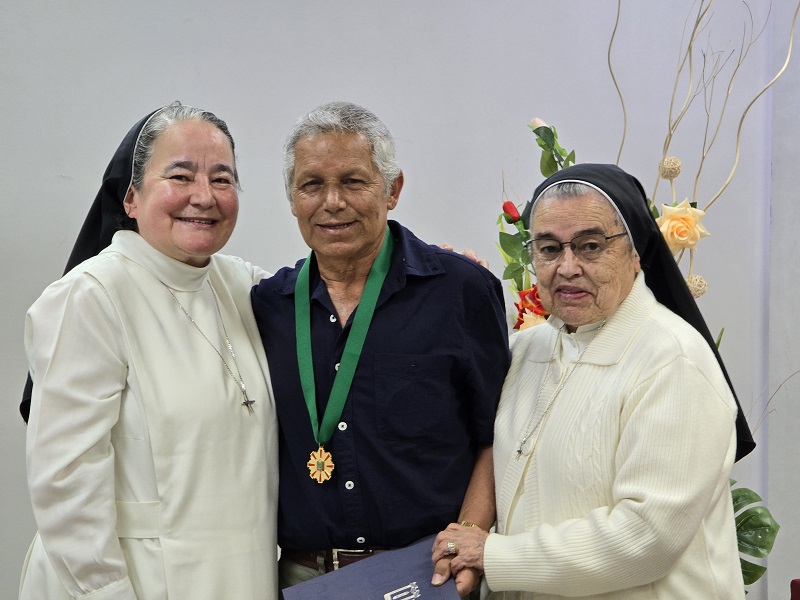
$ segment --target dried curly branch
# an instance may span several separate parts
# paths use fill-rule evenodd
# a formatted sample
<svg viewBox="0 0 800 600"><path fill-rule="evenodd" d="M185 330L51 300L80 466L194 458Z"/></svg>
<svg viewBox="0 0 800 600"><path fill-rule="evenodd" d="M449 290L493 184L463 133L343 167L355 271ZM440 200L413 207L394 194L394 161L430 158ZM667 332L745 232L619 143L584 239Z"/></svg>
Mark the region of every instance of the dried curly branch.
<svg viewBox="0 0 800 600"><path fill-rule="evenodd" d="M798 15L800 11L800 2L797 3L793 17L789 35L787 54L783 65L778 72L755 96L746 107L739 121L736 139L734 164L726 180L720 189L712 198L703 210L707 211L710 206L720 197L730 183L737 168L740 154L741 136L744 121L750 109L753 105L782 75L785 71L790 61L792 49L794 33Z"/></svg>
<svg viewBox="0 0 800 600"><path fill-rule="evenodd" d="M622 136L616 161L616 164L619 165L620 160L627 133L627 112L621 90L613 70L611 60L611 52L614 40L618 29L621 12L621 0L618 0L616 19L614 27L609 43L607 55L608 68L613 82L620 100L623 116L623 129Z"/></svg>
<svg viewBox="0 0 800 600"><path fill-rule="evenodd" d="M753 429L753 433L755 434L769 415L778 410L770 407L770 405L777 394L791 379L800 374L800 369L792 373L781 382L773 393L768 399ZM748 420L751 418L752 408L747 415Z"/></svg>
<svg viewBox="0 0 800 600"><path fill-rule="evenodd" d="M736 77L750 50L763 33L769 18L768 14L760 31L754 35L754 25L752 13L745 3L750 16L749 39L746 39L748 35L748 28L745 24L743 29L742 38L736 61L729 79L725 96L719 111L719 115L714 130L709 141L707 135L711 122L711 115L713 100L713 90L717 77L732 56L732 52L720 65L718 55L714 56L716 60L710 79L712 92L707 96L705 104L706 112L706 134L703 141L701 156L696 174L692 196L692 200L696 203L698 189L703 166L721 128L728 103L732 93Z"/></svg>
<svg viewBox="0 0 800 600"><path fill-rule="evenodd" d="M662 159L666 157L675 131L689 108L693 100L697 95L694 85L694 45L707 24L707 16L714 0L710 0L707 5L705 0L700 0L693 24L684 51L680 54L668 115L668 132L663 146ZM682 105L676 116L673 117L675 109L675 105L682 74L688 63L689 74L686 95ZM657 176L651 199L654 204L660 180ZM685 25L681 45L682 47L685 36L686 27ZM690 19L687 15L687 24Z"/></svg>

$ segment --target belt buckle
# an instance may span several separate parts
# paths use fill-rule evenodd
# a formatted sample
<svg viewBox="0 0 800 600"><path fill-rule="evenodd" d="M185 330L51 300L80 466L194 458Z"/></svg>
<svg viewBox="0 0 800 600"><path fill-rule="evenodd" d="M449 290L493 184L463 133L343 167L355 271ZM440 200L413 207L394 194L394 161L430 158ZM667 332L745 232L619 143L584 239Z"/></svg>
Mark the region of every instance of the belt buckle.
<svg viewBox="0 0 800 600"><path fill-rule="evenodd" d="M332 570L339 570L339 553L350 554L360 554L366 556L372 554L372 549L353 549L331 548L332 564Z"/></svg>

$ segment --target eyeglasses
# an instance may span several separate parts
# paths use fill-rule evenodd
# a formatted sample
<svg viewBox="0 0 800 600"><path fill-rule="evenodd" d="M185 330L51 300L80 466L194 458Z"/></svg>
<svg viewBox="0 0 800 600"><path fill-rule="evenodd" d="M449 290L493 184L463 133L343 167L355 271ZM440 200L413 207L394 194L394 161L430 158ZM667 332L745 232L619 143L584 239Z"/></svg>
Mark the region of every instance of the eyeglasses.
<svg viewBox="0 0 800 600"><path fill-rule="evenodd" d="M608 248L610 240L627 235L627 231L609 236L605 236L599 233L591 233L578 236L569 241L563 242L549 238L539 238L530 240L525 243L531 253L531 257L546 262L554 262L562 256L564 247L569 245L576 258L587 261L597 260Z"/></svg>

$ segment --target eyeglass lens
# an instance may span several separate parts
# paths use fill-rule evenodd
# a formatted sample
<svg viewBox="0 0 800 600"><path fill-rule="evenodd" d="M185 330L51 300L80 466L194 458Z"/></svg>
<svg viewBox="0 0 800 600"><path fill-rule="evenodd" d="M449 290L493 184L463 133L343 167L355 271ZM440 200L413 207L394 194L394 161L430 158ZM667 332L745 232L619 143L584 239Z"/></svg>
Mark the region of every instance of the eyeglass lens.
<svg viewBox="0 0 800 600"><path fill-rule="evenodd" d="M552 261L558 259L562 254L565 246L569 246L577 258L589 261L595 260L606 251L609 245L608 240L624 235L624 233L613 236L605 236L601 234L589 234L578 236L567 242L560 242L554 239L543 238L532 240L531 248L533 257L546 261Z"/></svg>

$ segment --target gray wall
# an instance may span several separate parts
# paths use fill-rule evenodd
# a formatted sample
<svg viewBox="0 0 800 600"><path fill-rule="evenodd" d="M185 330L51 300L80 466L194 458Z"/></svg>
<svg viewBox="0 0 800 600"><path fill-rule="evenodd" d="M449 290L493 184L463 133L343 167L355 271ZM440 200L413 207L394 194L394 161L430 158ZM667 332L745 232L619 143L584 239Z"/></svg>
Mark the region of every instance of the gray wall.
<svg viewBox="0 0 800 600"><path fill-rule="evenodd" d="M620 105L606 67L607 42L614 25L616 1L577 0L568 4L527 0L379 3L357 0L346 2L154 2L118 3L105 0L16 3L6 0L0 27L0 250L0 321L4 344L0 350L0 451L3 457L0 505L0 598L14 598L20 565L35 528L24 482L24 428L16 407L26 371L21 335L25 311L49 282L58 277L112 152L133 122L152 109L175 99L213 110L227 120L237 140L244 191L238 228L226 250L273 270L307 253L282 195L280 152L283 135L299 114L329 99L350 99L373 109L394 131L407 183L394 216L430 241L477 248L499 274L503 266L494 246L503 177L510 198L523 203L539 180L537 147L525 124L536 115L558 126L563 144L576 148L579 161L615 162L622 130ZM726 328L722 351L741 400L757 422L765 401L787 375L800 367L796 305L800 258L793 228L800 217L793 178L799 155L794 135L800 85L800 60L796 58L782 81L753 107L744 125L740 163L733 184L705 218L712 237L703 240L695 265L712 286L700 303L713 332ZM691 1L632 2L625 4L612 58L630 116L621 166L638 175L650 193L664 137L681 35ZM788 596L788 579L800 576L800 521L796 509L796 432L800 418L800 375L777 393L770 407L776 411L758 431L761 444L755 455L738 464L735 477L759 490L784 526L770 564L769 585L775 598ZM771 22L739 72L725 123L702 172L700 205L722 184L732 166L736 125L744 106L783 62L792 7L776 1ZM704 124L700 99L679 129L672 149L686 165L679 183L681 198L689 192L698 161ZM710 30L714 50L733 48L739 43L745 6L735 0L717 0ZM767 2L751 2L756 24L767 18ZM766 583L749 596L766 598ZM668 199L663 185L657 199Z"/></svg>

